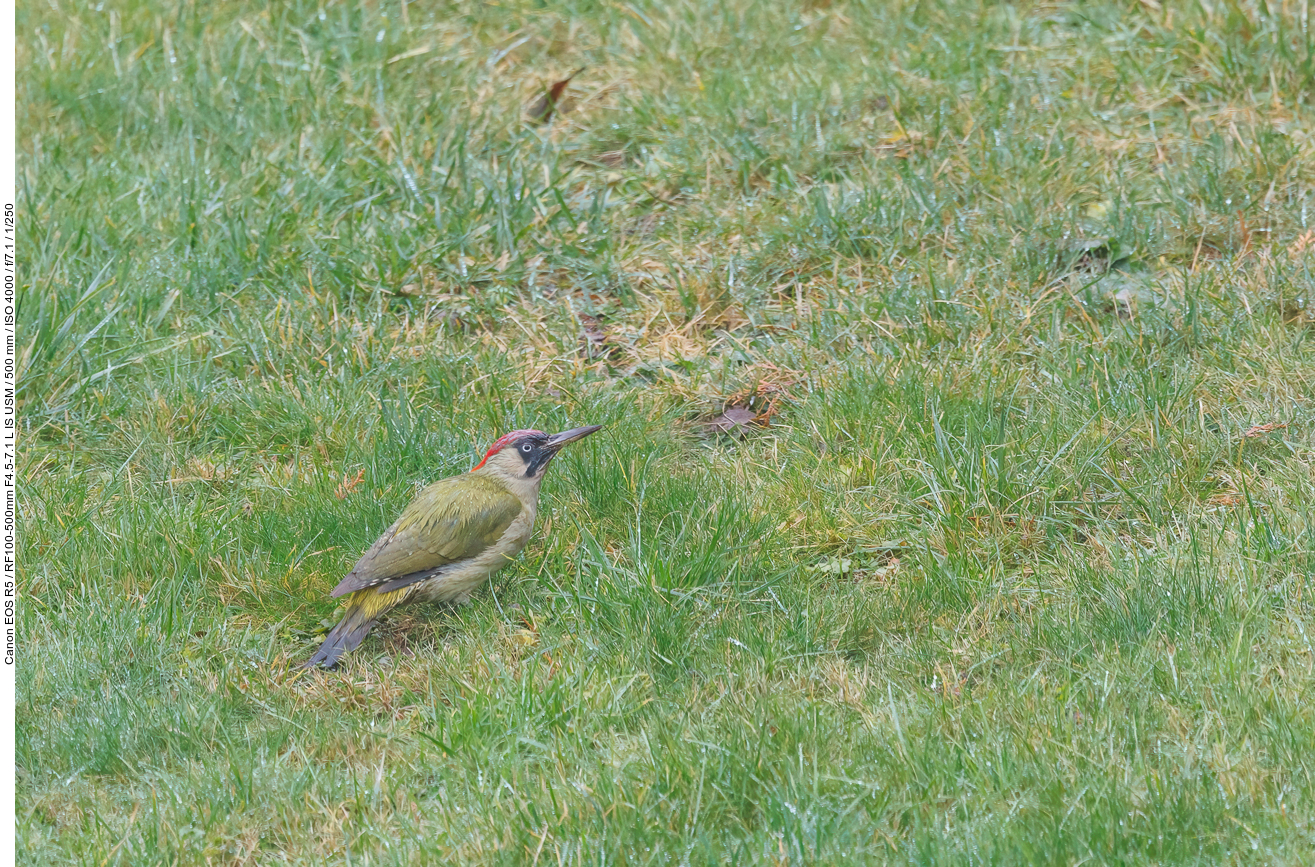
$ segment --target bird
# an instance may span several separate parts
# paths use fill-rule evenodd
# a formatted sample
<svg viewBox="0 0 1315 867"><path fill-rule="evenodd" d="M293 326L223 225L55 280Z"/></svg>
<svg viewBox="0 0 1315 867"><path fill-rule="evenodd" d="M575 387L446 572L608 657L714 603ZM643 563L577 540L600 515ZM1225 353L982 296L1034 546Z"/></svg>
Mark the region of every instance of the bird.
<svg viewBox="0 0 1315 867"><path fill-rule="evenodd" d="M537 430L516 430L499 437L472 471L442 479L423 489L331 592L333 598L351 594L343 616L303 667L335 667L342 655L358 647L382 615L401 604L417 601L463 603L496 571L514 560L532 536L541 484L549 464L564 446L595 433L602 425L590 425L551 435Z"/></svg>

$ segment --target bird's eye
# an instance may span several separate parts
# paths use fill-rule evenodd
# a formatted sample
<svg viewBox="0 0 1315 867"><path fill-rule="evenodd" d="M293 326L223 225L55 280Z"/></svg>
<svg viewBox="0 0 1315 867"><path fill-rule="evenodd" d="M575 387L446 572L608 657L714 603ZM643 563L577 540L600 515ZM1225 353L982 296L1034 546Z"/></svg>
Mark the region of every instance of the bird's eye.
<svg viewBox="0 0 1315 867"><path fill-rule="evenodd" d="M532 444L528 443L523 443L520 448L522 452L526 454L530 454L533 450Z"/></svg>

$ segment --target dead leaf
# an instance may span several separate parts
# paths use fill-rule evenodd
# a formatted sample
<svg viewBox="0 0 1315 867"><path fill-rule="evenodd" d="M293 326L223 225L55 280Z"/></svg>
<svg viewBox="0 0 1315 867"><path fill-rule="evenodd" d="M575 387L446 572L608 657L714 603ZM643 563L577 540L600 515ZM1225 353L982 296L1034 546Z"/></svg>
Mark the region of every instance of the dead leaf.
<svg viewBox="0 0 1315 867"><path fill-rule="evenodd" d="M352 493L363 483L364 477L364 470L362 467L358 472L354 478L349 478L345 473L342 480L335 490L335 497L340 500L344 499Z"/></svg>
<svg viewBox="0 0 1315 867"><path fill-rule="evenodd" d="M620 349L610 341L601 321L598 317L585 313L580 313L578 318L583 329L584 340L581 348L585 356L590 359L613 358L620 354Z"/></svg>
<svg viewBox="0 0 1315 867"><path fill-rule="evenodd" d="M1308 252L1315 250L1315 230L1309 230L1296 238L1288 249L1291 256L1296 257Z"/></svg>
<svg viewBox="0 0 1315 867"><path fill-rule="evenodd" d="M892 557L883 565L871 570L870 577L878 582L886 582L893 579L898 571L901 563L900 557Z"/></svg>
<svg viewBox="0 0 1315 867"><path fill-rule="evenodd" d="M700 421L699 425L707 434L745 434L748 426L767 427L784 402L796 400L790 389L800 381L801 374L766 362L760 362L751 368L758 378L756 383L723 399L724 410L714 417Z"/></svg>
<svg viewBox="0 0 1315 867"><path fill-rule="evenodd" d="M527 117L530 122L542 124L548 122L554 113L569 82L586 68L582 67L573 72L565 78L552 84L545 92L527 111Z"/></svg>
<svg viewBox="0 0 1315 867"><path fill-rule="evenodd" d="M724 434L737 433L743 434L746 427L757 419L758 415L754 411L741 407L728 407L719 415L702 423L702 427L709 433L720 433Z"/></svg>
<svg viewBox="0 0 1315 867"><path fill-rule="evenodd" d="M726 404L752 410L756 415L756 422L765 427L780 410L783 403L796 400L795 395L791 393L791 388L799 383L801 376L799 372L781 368L769 362L761 362L753 368L758 377L757 383L752 387L735 393L726 398Z"/></svg>
<svg viewBox="0 0 1315 867"><path fill-rule="evenodd" d="M1276 430L1285 429L1288 425L1285 423L1273 423L1254 425L1243 433L1243 438L1256 438L1272 432Z"/></svg>
<svg viewBox="0 0 1315 867"><path fill-rule="evenodd" d="M602 328L601 323L597 317L587 314L580 314L578 317L584 330L585 337L589 344L594 345L602 345L605 340L605 333Z"/></svg>

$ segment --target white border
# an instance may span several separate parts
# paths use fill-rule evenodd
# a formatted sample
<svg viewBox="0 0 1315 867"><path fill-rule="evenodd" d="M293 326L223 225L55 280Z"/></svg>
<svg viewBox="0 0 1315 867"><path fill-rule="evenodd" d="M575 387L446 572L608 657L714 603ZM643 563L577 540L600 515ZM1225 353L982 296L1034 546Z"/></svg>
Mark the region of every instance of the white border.
<svg viewBox="0 0 1315 867"><path fill-rule="evenodd" d="M14 387L16 335L16 224L18 216L16 206L16 4L10 3L0 15L0 50L5 54L0 63L0 93L9 95L0 104L0 275L0 309L3 313L0 343L4 350L3 377L3 399L0 403L0 475L3 479L3 527L0 532L0 559L3 563L0 599L0 800L0 814L11 817L8 832L0 831L0 864L15 864L17 842L15 724L16 696L16 558L17 538L15 492L17 421Z"/></svg>

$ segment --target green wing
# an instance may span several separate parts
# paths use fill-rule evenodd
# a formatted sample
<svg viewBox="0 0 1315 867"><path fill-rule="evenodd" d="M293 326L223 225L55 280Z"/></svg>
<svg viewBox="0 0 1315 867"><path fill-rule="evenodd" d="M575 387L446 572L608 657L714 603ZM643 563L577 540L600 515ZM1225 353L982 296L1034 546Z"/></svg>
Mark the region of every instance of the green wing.
<svg viewBox="0 0 1315 867"><path fill-rule="evenodd" d="M336 597L401 577L431 570L478 555L498 541L523 508L520 500L495 481L481 475L466 474L439 481L424 489L395 522L363 556L331 594Z"/></svg>

